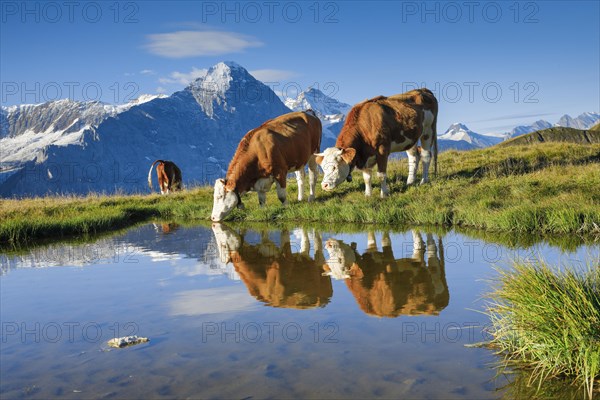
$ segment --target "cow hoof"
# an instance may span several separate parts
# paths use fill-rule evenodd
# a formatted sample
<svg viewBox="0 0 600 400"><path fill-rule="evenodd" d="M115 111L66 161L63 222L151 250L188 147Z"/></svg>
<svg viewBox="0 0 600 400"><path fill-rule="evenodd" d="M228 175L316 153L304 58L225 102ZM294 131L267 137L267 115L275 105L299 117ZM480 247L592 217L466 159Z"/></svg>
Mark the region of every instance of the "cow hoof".
<svg viewBox="0 0 600 400"><path fill-rule="evenodd" d="M389 193L385 192L381 192L380 194L380 198L384 199L384 198L388 197Z"/></svg>
<svg viewBox="0 0 600 400"><path fill-rule="evenodd" d="M420 185L423 185L429 183L429 180L422 179L420 183Z"/></svg>
<svg viewBox="0 0 600 400"><path fill-rule="evenodd" d="M367 197L371 197L371 193L369 192L365 192L365 196Z"/></svg>
<svg viewBox="0 0 600 400"><path fill-rule="evenodd" d="M315 200L315 196L314 195L310 195L308 198L308 202L313 202Z"/></svg>

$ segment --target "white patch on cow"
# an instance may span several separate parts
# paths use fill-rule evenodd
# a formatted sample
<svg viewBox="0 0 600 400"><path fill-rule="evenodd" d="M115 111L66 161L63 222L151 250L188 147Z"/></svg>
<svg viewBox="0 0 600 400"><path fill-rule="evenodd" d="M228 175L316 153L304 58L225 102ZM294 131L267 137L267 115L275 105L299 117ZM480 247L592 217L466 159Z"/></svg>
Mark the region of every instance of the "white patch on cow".
<svg viewBox="0 0 600 400"><path fill-rule="evenodd" d="M396 142L392 141L391 143L391 147L390 152L399 152L404 151L411 147L414 145L414 141L410 139L406 138L404 138L404 140L400 142Z"/></svg>
<svg viewBox="0 0 600 400"><path fill-rule="evenodd" d="M425 110L424 112L423 127L423 135L431 135L433 131L432 130L433 123L434 119L434 114L429 110Z"/></svg>
<svg viewBox="0 0 600 400"><path fill-rule="evenodd" d="M238 204L238 197L234 191L227 191L224 179L217 179L214 186L214 191L213 208L211 216L211 221L218 222L224 219Z"/></svg>

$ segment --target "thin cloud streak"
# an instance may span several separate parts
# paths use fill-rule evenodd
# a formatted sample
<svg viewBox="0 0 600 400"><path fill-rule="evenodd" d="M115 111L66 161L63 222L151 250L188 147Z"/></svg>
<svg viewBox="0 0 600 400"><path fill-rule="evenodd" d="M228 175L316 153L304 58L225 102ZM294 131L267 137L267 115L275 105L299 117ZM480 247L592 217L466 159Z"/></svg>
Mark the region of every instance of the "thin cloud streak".
<svg viewBox="0 0 600 400"><path fill-rule="evenodd" d="M176 32L146 35L150 42L144 46L150 53L160 56L170 58L181 58L205 56L211 56L241 52L249 48L264 46L262 42L250 36L242 35L232 32L210 31L178 31Z"/></svg>

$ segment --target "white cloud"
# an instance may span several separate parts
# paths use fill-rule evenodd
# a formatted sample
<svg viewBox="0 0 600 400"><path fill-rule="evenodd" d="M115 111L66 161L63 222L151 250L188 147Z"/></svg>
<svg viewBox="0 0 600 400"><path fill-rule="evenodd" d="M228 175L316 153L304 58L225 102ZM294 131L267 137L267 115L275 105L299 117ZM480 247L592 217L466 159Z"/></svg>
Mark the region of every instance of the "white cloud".
<svg viewBox="0 0 600 400"><path fill-rule="evenodd" d="M250 71L250 74L260 81L267 82L278 82L286 80L298 75L295 72L286 70L270 69L261 69L257 70Z"/></svg>
<svg viewBox="0 0 600 400"><path fill-rule="evenodd" d="M187 73L176 71L170 73L168 77L159 78L159 82L162 84L180 84L185 86L196 79L205 75L206 75L207 71L206 69L200 69L193 66L191 71Z"/></svg>
<svg viewBox="0 0 600 400"><path fill-rule="evenodd" d="M243 285L191 290L177 293L170 302L170 315L195 316L213 314L221 314L229 312L245 312L257 310L260 306L256 299L248 295L247 291Z"/></svg>
<svg viewBox="0 0 600 400"><path fill-rule="evenodd" d="M247 48L263 46L263 43L252 37L231 32L211 31L178 31L176 32L157 34L152 34L147 36L150 42L145 47L152 53L161 56L171 58L180 58L202 56L211 56L243 51Z"/></svg>
<svg viewBox="0 0 600 400"><path fill-rule="evenodd" d="M145 75L154 75L157 73L153 70L149 69L145 69L140 71L140 74Z"/></svg>
<svg viewBox="0 0 600 400"><path fill-rule="evenodd" d="M156 92L160 94L163 94L167 92L167 89L161 86L159 86L156 88Z"/></svg>

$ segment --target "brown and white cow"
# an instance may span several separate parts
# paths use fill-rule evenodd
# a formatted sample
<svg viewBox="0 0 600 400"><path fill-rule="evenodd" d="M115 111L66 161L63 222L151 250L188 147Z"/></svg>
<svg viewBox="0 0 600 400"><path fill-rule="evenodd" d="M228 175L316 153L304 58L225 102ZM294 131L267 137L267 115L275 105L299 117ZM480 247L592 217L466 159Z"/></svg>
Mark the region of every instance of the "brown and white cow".
<svg viewBox="0 0 600 400"><path fill-rule="evenodd" d="M389 232L382 232L382 251L378 250L374 232L368 232L367 250L361 256L354 247L336 239L328 239L325 246L329 258L324 266L325 274L335 279L343 279L362 310L367 314L382 317L397 317L401 315L438 315L449 303L449 291L445 276L443 243L440 237L437 244L431 234L427 234L426 247L420 232L413 230L413 252L411 257L396 259L393 253Z"/></svg>
<svg viewBox="0 0 600 400"><path fill-rule="evenodd" d="M172 191L177 191L182 189L182 175L181 171L177 165L171 161L157 160L151 165L148 175L148 184L150 189L152 189L152 184L151 173L155 164L158 164L156 168L157 176L161 193L162 194L168 194Z"/></svg>
<svg viewBox="0 0 600 400"><path fill-rule="evenodd" d="M214 186L214 200L211 218L214 221L221 221L237 206L242 208L241 195L252 190L257 192L260 206L265 205L266 193L275 181L277 189L277 195L282 204L287 205L286 182L288 172L295 171L298 184L298 201L303 200L305 167L308 163L309 175L310 202L314 199L317 176L317 166L314 153L318 152L320 147L322 127L319 120L311 110L304 112L292 112L268 121L259 127L250 131L243 137L229 166L225 179L218 179Z"/></svg>
<svg viewBox="0 0 600 400"><path fill-rule="evenodd" d="M415 183L419 154L416 143L421 140L423 167L423 176L422 183L428 182L428 171L431 158L431 148L434 148L434 159L437 165L437 137L436 132L437 110L437 101L429 89L420 89L402 94L388 97L380 96L355 105L348 114L346 121L336 141L336 147L332 147L317 155L317 161L325 172L321 187L327 191L332 190L345 180L350 180L350 174L354 168L362 169L365 182L365 195L370 196L372 191L371 184L371 170L376 164L381 182L381 197L387 196L388 192L386 180L387 160L391 152L407 151L409 155L409 176L406 184Z"/></svg>
<svg viewBox="0 0 600 400"><path fill-rule="evenodd" d="M331 279L321 274L321 267L325 261L322 249L322 238L316 231L313 237L314 258L310 256L311 241L307 230L303 228L295 232L299 238L299 242L292 242L290 232L285 230L279 231L279 243L272 242L266 229L260 232L260 242L253 245L243 233L239 234L227 226L221 223L213 223L212 228L221 262L226 263L232 262L234 269L248 289L250 295L269 306L276 307L304 309L324 306L328 304L333 294Z"/></svg>

